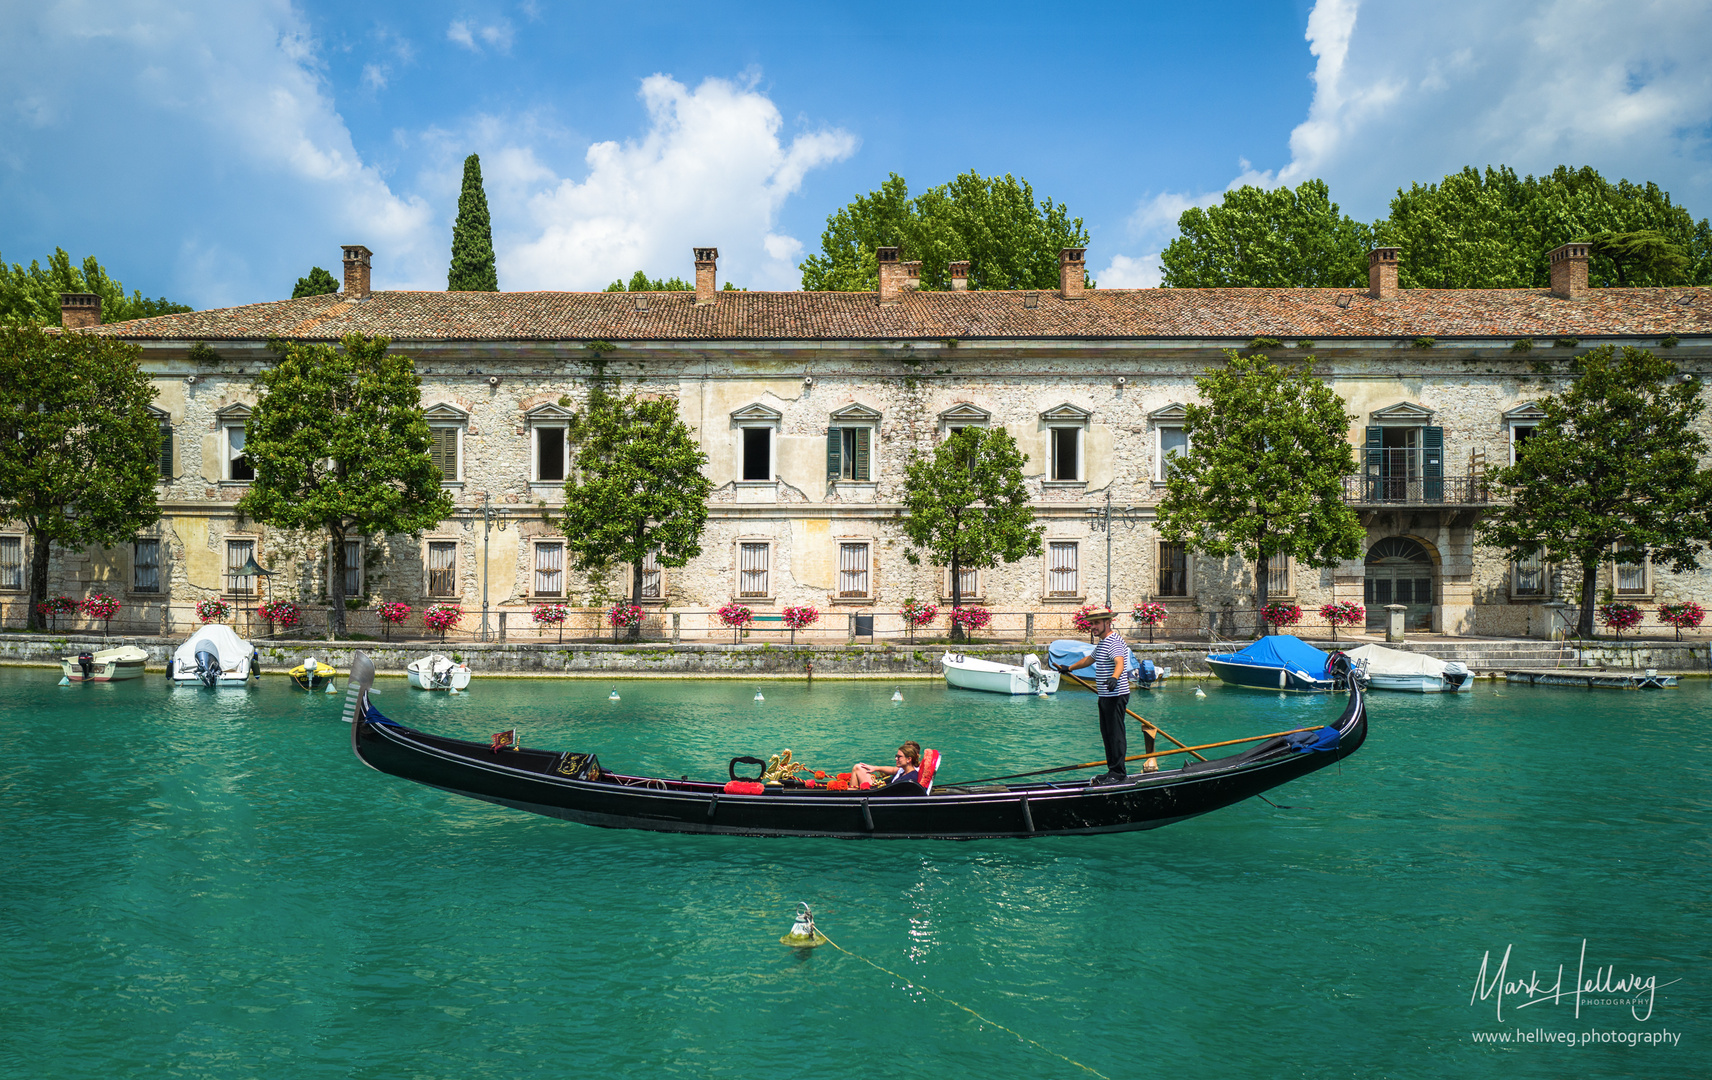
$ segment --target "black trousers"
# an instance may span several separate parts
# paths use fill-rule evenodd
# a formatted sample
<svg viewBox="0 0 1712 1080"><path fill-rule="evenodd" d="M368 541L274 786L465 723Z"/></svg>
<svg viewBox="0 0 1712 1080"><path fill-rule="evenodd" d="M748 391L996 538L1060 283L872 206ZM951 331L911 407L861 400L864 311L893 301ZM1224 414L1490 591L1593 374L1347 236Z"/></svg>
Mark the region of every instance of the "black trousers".
<svg viewBox="0 0 1712 1080"><path fill-rule="evenodd" d="M1125 758L1127 754L1126 710L1129 694L1119 696L1099 697L1098 702L1101 736L1104 744L1109 773L1126 774Z"/></svg>

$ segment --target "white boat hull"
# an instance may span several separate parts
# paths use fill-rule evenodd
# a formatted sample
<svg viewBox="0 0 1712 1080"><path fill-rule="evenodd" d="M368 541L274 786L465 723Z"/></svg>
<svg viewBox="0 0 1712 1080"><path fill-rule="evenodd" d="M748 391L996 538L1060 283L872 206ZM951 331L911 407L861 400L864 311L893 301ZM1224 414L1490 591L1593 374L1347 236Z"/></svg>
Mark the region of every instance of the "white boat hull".
<svg viewBox="0 0 1712 1080"><path fill-rule="evenodd" d="M238 637L230 628L219 624L208 624L201 628L176 650L169 666L169 678L176 685L230 687L243 687L249 685L252 676L256 675L256 651L251 643ZM211 684L203 680L197 658L199 652L213 654L217 659L221 670Z"/></svg>
<svg viewBox="0 0 1712 1080"><path fill-rule="evenodd" d="M1423 693L1472 692L1472 678L1465 678L1459 686L1449 686L1444 678L1415 674L1400 675L1374 674L1369 673L1368 678L1370 689Z"/></svg>
<svg viewBox="0 0 1712 1080"><path fill-rule="evenodd" d="M117 648L99 651L92 654L92 666L87 680L77 655L62 657L62 673L71 682L91 681L95 682L124 680L142 677L147 656L145 650L132 646L122 646Z"/></svg>
<svg viewBox="0 0 1712 1080"><path fill-rule="evenodd" d="M1036 665L1032 670L1026 666L1004 665L946 652L942 658L942 665L947 684L954 688L1012 695L1051 694L1058 690L1060 674L1039 663L1038 658L1032 657Z"/></svg>
<svg viewBox="0 0 1712 1080"><path fill-rule="evenodd" d="M1472 672L1461 661L1442 661L1424 654L1388 649L1382 646L1368 644L1349 651L1348 656L1362 670L1372 689L1417 693L1471 692L1473 683Z"/></svg>
<svg viewBox="0 0 1712 1080"><path fill-rule="evenodd" d="M473 673L467 664L457 663L439 653L413 661L407 667L407 672L411 685L423 690L463 691L469 686Z"/></svg>

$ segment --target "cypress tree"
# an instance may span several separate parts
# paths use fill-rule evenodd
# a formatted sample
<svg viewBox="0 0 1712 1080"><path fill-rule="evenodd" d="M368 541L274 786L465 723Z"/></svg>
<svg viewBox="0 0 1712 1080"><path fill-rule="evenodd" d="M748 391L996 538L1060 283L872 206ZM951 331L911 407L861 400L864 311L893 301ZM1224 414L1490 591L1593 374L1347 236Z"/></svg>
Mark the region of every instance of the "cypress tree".
<svg viewBox="0 0 1712 1080"><path fill-rule="evenodd" d="M472 153L465 161L462 187L452 241L451 259L448 277L448 291L498 291L495 255L492 242L490 216L482 184L479 156Z"/></svg>

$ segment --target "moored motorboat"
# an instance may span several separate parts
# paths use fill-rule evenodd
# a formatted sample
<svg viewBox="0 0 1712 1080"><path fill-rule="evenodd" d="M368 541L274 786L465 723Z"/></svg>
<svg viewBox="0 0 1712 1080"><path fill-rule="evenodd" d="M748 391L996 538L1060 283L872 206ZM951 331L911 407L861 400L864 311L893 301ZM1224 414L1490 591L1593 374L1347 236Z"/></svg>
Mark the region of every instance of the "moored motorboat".
<svg viewBox="0 0 1712 1080"><path fill-rule="evenodd" d="M1151 660L1139 660L1130 648L1127 652L1126 668L1129 674L1132 689L1150 689L1171 676L1172 668L1157 665ZM1070 666L1086 658L1096 648L1095 644L1075 639L1059 639L1051 643L1048 650L1049 660L1054 668ZM1094 676L1091 669L1083 669L1083 677L1090 681Z"/></svg>
<svg viewBox="0 0 1712 1080"><path fill-rule="evenodd" d="M1123 782L1098 784L1004 777L959 783L930 779L931 788L910 781L867 791L763 784L737 778L736 763L766 764L755 758L732 759L729 782L628 775L605 771L595 755L521 747L514 730L498 733L491 742L474 742L429 734L399 725L377 710L368 696L375 669L362 651L353 658L345 709L355 756L378 771L453 793L560 819L603 827L706 834L848 838L966 839L1104 833L1151 829L1222 808L1326 767L1357 751L1367 735L1365 698L1356 688L1338 717L1326 725L1259 737L1252 748L1226 757L1130 775Z"/></svg>
<svg viewBox="0 0 1712 1080"><path fill-rule="evenodd" d="M1350 680L1348 664L1334 665L1333 656L1290 635L1268 635L1233 653L1207 655L1205 659L1214 674L1227 684L1257 689L1296 692L1327 692L1344 689Z"/></svg>
<svg viewBox="0 0 1712 1080"><path fill-rule="evenodd" d="M240 639L231 628L222 624L211 623L203 626L176 650L169 671L169 676L176 685L246 686L252 676L259 676L260 656L250 642Z"/></svg>
<svg viewBox="0 0 1712 1080"><path fill-rule="evenodd" d="M1457 661L1442 661L1428 655L1391 649L1373 643L1347 651L1351 660L1362 666L1369 688L1422 693L1457 692L1472 692L1473 675L1465 663Z"/></svg>
<svg viewBox="0 0 1712 1080"><path fill-rule="evenodd" d="M74 656L62 657L62 671L65 678L72 682L95 682L118 681L142 677L147 659L147 651L135 646L125 645L93 652L84 652Z"/></svg>
<svg viewBox="0 0 1712 1080"><path fill-rule="evenodd" d="M1043 665L1038 656L1032 654L1026 657L1022 665L1008 665L955 653L948 652L943 655L941 663L947 684L954 688L1015 695L1056 693L1059 683L1059 674Z"/></svg>
<svg viewBox="0 0 1712 1080"><path fill-rule="evenodd" d="M411 684L421 689L430 690L463 691L469 686L473 673L468 665L441 654L432 654L407 664L407 673Z"/></svg>
<svg viewBox="0 0 1712 1080"><path fill-rule="evenodd" d="M331 665L321 663L314 657L307 657L305 661L290 670L289 674L294 684L305 690L314 692L323 691L332 685L337 673Z"/></svg>

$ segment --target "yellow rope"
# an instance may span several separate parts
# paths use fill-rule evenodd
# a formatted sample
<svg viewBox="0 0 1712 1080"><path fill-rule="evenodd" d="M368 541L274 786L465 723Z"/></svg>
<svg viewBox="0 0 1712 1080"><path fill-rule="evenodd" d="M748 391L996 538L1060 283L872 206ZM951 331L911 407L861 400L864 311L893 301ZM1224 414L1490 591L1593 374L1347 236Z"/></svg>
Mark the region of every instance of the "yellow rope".
<svg viewBox="0 0 1712 1080"><path fill-rule="evenodd" d="M911 987L927 993L971 1015L981 1022L1004 1031L1025 1042L1030 1044L1103 1080L1109 1080L1104 1074L1090 1067L1056 1052L1034 1040L1028 1038L1010 1028L989 1019L946 996L850 951L828 937L817 927L817 932L835 949L874 968Z"/></svg>

